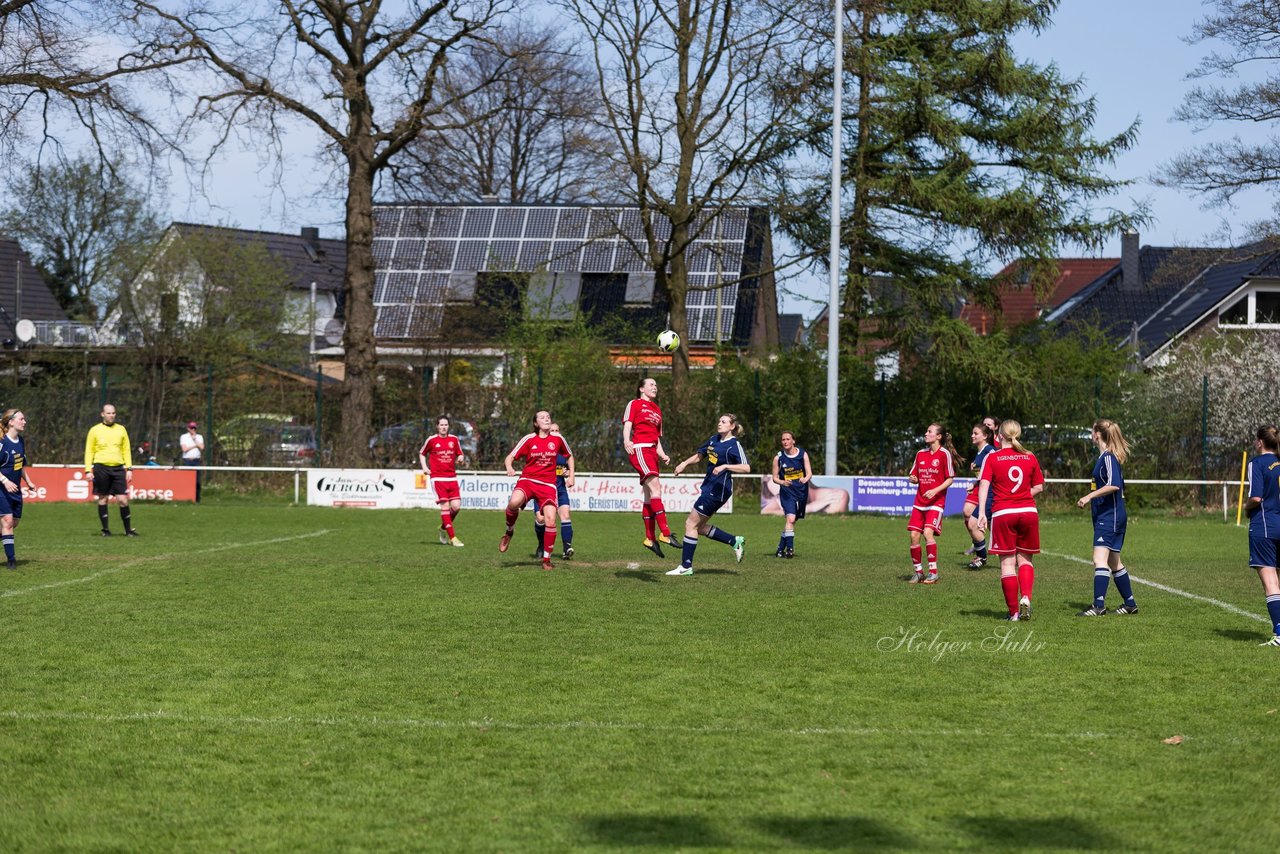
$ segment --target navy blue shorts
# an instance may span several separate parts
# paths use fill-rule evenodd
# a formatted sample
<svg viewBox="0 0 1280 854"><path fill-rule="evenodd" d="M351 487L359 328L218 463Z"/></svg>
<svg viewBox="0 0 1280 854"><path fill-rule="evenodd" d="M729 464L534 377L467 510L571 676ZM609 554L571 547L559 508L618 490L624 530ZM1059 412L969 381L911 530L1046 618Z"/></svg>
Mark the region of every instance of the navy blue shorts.
<svg viewBox="0 0 1280 854"><path fill-rule="evenodd" d="M1093 547L1105 547L1114 552L1119 553L1122 549L1126 534L1127 524L1123 523L1118 526L1113 525L1110 521L1100 524L1094 524Z"/></svg>
<svg viewBox="0 0 1280 854"><path fill-rule="evenodd" d="M1250 567L1277 567L1277 540L1257 534L1251 532L1249 536Z"/></svg>
<svg viewBox="0 0 1280 854"><path fill-rule="evenodd" d="M804 484L799 488L784 486L780 488L779 498L784 515L793 515L798 519L804 519L808 498L808 485Z"/></svg>
<svg viewBox="0 0 1280 854"><path fill-rule="evenodd" d="M712 490L703 489L699 497L693 505L694 510L704 517L709 517L715 514L731 497L731 493Z"/></svg>
<svg viewBox="0 0 1280 854"><path fill-rule="evenodd" d="M12 515L15 519L22 518L23 502L21 486L18 493L8 493L7 489L0 488L0 516Z"/></svg>

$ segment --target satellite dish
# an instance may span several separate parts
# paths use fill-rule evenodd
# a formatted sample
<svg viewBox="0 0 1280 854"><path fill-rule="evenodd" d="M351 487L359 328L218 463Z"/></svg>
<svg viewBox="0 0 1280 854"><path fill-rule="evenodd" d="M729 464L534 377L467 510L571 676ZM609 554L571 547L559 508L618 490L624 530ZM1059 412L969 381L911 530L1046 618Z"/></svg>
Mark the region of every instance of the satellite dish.
<svg viewBox="0 0 1280 854"><path fill-rule="evenodd" d="M24 344L29 342L35 338L37 333L35 324L30 319L22 319L17 322L15 332L19 342Z"/></svg>
<svg viewBox="0 0 1280 854"><path fill-rule="evenodd" d="M344 324L335 318L331 318L326 322L323 332L323 338L329 345L336 346L342 343L344 331Z"/></svg>

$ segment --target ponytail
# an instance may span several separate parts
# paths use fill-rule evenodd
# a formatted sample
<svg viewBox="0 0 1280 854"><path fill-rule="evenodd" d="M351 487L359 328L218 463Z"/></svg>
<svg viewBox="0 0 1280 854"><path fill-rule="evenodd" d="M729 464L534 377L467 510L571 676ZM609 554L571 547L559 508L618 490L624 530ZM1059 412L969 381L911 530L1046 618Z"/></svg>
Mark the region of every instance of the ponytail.
<svg viewBox="0 0 1280 854"><path fill-rule="evenodd" d="M1020 423L1014 420L1010 419L1001 423L1000 428L1000 433L1002 440L1004 446L1013 448L1020 453L1029 453L1019 440L1022 430Z"/></svg>
<svg viewBox="0 0 1280 854"><path fill-rule="evenodd" d="M0 432L8 432L12 418L18 414L21 410L14 408L6 410L0 418Z"/></svg>
<svg viewBox="0 0 1280 854"><path fill-rule="evenodd" d="M735 414L725 412L720 416L729 418L733 427L731 432L734 437L740 439L744 432L744 429Z"/></svg>
<svg viewBox="0 0 1280 854"><path fill-rule="evenodd" d="M1110 419L1098 419L1093 425L1092 429L1099 437L1120 463L1125 463L1129 455L1130 444L1123 435L1119 425Z"/></svg>

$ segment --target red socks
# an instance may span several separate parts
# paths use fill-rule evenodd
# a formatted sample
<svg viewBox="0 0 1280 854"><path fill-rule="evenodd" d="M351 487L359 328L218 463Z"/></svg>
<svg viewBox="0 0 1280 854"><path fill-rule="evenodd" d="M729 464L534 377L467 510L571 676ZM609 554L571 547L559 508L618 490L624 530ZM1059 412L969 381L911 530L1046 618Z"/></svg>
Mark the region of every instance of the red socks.
<svg viewBox="0 0 1280 854"><path fill-rule="evenodd" d="M442 527L445 531L447 535L451 539L455 537L455 533L452 522L453 518L453 514L448 511L441 511Z"/></svg>
<svg viewBox="0 0 1280 854"><path fill-rule="evenodd" d="M643 504L642 516L645 528L645 537L650 540L655 540L655 527L653 509L648 501Z"/></svg>
<svg viewBox="0 0 1280 854"><path fill-rule="evenodd" d="M929 569L932 571L936 571L937 567L937 541L926 543L926 552Z"/></svg>
<svg viewBox="0 0 1280 854"><path fill-rule="evenodd" d="M1019 611L1019 580L1017 575L1001 576L1001 584L1008 611L1010 615L1016 615Z"/></svg>
<svg viewBox="0 0 1280 854"><path fill-rule="evenodd" d="M1017 578L1021 596L1031 599L1034 580L1034 565L1027 563L1017 567Z"/></svg>
<svg viewBox="0 0 1280 854"><path fill-rule="evenodd" d="M920 546L916 545L910 546L910 554L913 565L915 568L919 569L921 565L922 550Z"/></svg>
<svg viewBox="0 0 1280 854"><path fill-rule="evenodd" d="M507 531L510 532L513 530L519 515L520 510L514 510L508 509L506 512L506 521Z"/></svg>
<svg viewBox="0 0 1280 854"><path fill-rule="evenodd" d="M664 502L660 499L655 497L650 502L654 519L658 529L665 536L669 539L671 534L666 518Z"/></svg>
<svg viewBox="0 0 1280 854"><path fill-rule="evenodd" d="M556 527L554 524L545 527L543 535L543 541L544 557L550 557L553 550L556 537Z"/></svg>

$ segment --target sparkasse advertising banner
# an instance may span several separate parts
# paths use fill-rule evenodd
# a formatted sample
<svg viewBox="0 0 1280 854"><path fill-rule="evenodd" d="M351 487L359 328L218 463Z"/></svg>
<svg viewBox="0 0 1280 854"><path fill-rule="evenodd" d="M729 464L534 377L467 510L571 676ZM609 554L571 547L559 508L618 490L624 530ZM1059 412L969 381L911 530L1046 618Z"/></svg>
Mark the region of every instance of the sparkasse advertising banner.
<svg viewBox="0 0 1280 854"><path fill-rule="evenodd" d="M309 469L307 473L307 501L308 505L377 509L400 508L437 508L435 495L423 473L405 470L347 469ZM641 488L635 475L582 474L576 477L574 486L568 489L571 509L577 511L641 512ZM502 474L459 473L458 480L463 509L505 509L517 479ZM685 477L663 477L663 502L669 513L689 512L700 492L701 478ZM731 500L721 512L733 512Z"/></svg>
<svg viewBox="0 0 1280 854"><path fill-rule="evenodd" d="M132 468L133 476L128 492L129 501L195 501L196 472L192 470L145 466ZM92 502L92 477L81 469L56 467L30 466L28 471L37 488L33 490L23 487L24 502Z"/></svg>

